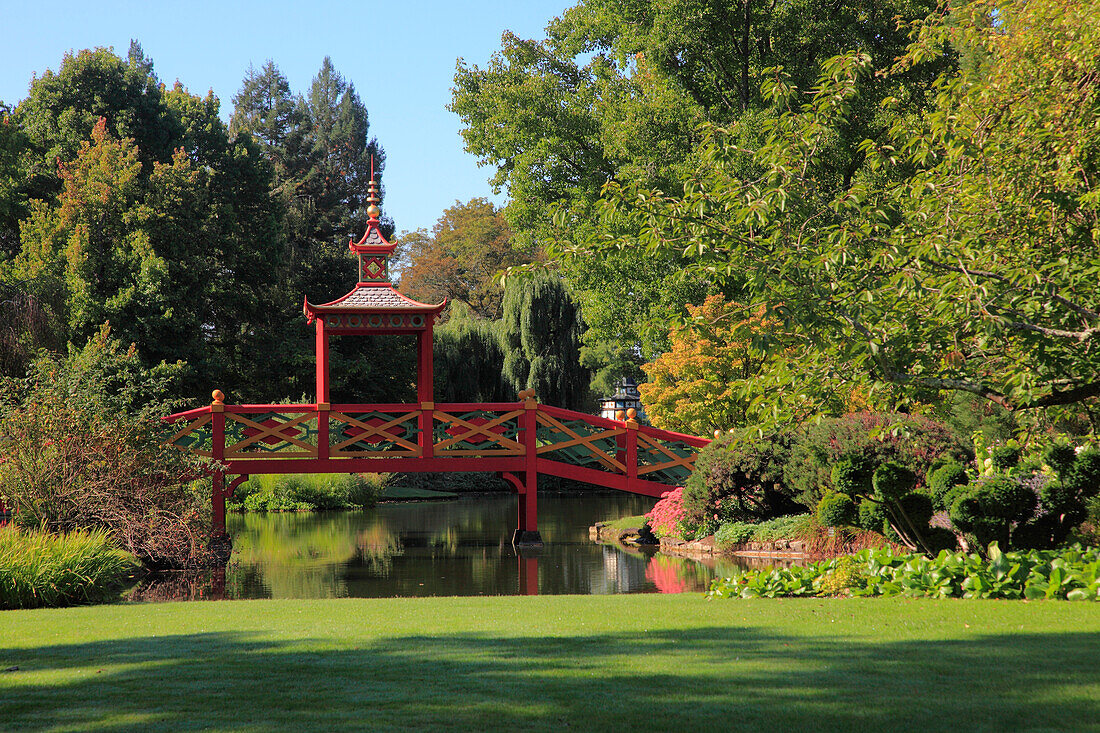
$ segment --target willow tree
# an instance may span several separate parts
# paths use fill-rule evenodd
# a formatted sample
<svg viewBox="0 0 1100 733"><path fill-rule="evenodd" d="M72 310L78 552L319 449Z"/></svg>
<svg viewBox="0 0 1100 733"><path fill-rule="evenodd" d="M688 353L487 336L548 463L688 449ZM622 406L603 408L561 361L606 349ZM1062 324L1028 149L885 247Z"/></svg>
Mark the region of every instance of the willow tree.
<svg viewBox="0 0 1100 733"><path fill-rule="evenodd" d="M584 323L579 309L562 280L552 274L544 273L527 279L513 278L506 284L500 335L504 351L503 376L515 391L533 388L541 402L571 409L583 409L589 398L590 372L580 363L580 351L584 329Z"/></svg>

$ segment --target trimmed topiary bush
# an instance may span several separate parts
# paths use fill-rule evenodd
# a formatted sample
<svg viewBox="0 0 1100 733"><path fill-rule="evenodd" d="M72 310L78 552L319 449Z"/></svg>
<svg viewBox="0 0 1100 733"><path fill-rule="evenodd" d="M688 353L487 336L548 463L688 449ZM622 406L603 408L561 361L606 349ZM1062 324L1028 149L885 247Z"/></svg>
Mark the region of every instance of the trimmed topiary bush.
<svg viewBox="0 0 1100 733"><path fill-rule="evenodd" d="M942 457L949 457L961 462L970 459L971 447L962 443L943 425L923 417L899 414L862 412L838 418L828 418L803 428L791 437L789 458L783 467L783 481L793 496L807 507L814 508L825 494L834 490L854 496L869 493L863 481L863 469L870 475L876 466L893 461L905 467L923 479L933 462ZM833 484L833 471L843 461L849 461L851 466L840 469L838 478L842 478L842 485Z"/></svg>
<svg viewBox="0 0 1100 733"><path fill-rule="evenodd" d="M930 472L927 481L927 486L935 508L942 510L949 509L948 495L958 486L963 486L969 483L970 477L964 466L956 462L951 461Z"/></svg>
<svg viewBox="0 0 1100 733"><path fill-rule="evenodd" d="M916 475L909 469L895 462L888 462L876 467L872 477L872 482L875 498L882 502L896 501L912 491L916 483Z"/></svg>
<svg viewBox="0 0 1100 733"><path fill-rule="evenodd" d="M841 493L833 493L824 496L817 508L817 517L822 524L828 527L852 526L856 523L858 514L856 505L848 495Z"/></svg>

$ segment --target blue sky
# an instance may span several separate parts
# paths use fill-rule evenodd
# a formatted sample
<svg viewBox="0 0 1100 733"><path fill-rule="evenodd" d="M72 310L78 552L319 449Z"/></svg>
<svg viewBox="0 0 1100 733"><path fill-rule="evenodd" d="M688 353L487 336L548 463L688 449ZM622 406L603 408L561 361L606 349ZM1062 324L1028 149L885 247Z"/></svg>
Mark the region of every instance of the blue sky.
<svg viewBox="0 0 1100 733"><path fill-rule="evenodd" d="M66 2L22 0L0 0L0 38L6 51L0 69L0 100L11 105L25 97L33 73L58 68L65 51L101 46L112 47L124 57L132 37L139 41L161 80L171 86L178 78L191 92L202 95L210 88L222 101L222 117L227 119L247 67L273 60L288 79L294 92L305 92L327 54L339 72L354 85L370 113L371 134L377 136L387 153L385 209L400 229L430 228L444 208L476 196L493 197L487 181L491 169L477 167L475 158L463 151L459 118L446 110L457 57L481 66L500 45L501 34L508 29L523 37L541 37L546 24L575 2L516 0L508 2L376 2L342 3L330 0L245 2L195 0Z"/></svg>

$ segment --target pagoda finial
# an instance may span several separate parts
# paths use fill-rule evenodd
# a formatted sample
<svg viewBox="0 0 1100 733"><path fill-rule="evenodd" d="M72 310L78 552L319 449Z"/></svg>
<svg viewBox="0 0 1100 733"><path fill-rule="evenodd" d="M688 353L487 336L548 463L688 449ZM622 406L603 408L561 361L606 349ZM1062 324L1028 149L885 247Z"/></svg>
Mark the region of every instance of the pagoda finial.
<svg viewBox="0 0 1100 733"><path fill-rule="evenodd" d="M380 214L380 209L378 205L380 200L377 184L375 179L374 160L374 156L371 154L371 177L368 192L366 213L371 220L377 221Z"/></svg>

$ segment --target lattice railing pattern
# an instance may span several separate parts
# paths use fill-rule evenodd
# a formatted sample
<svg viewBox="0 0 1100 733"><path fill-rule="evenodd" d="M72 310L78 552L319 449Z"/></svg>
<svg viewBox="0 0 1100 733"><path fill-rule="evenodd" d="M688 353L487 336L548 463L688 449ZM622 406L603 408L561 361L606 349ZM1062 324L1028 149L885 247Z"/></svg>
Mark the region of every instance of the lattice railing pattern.
<svg viewBox="0 0 1100 733"><path fill-rule="evenodd" d="M212 457L213 428L212 415L207 410L198 414L181 416L171 423L172 428L176 430L174 434L167 442L171 445L201 456Z"/></svg>
<svg viewBox="0 0 1100 733"><path fill-rule="evenodd" d="M537 416L537 453L541 457L581 467L622 474L627 473L623 460L623 445L621 436L625 435L626 429L622 427L608 428L594 424L584 419L563 419L540 411Z"/></svg>
<svg viewBox="0 0 1100 733"><path fill-rule="evenodd" d="M250 414L225 413L226 459L269 457L292 458L317 457L317 412L300 412L270 411Z"/></svg>
<svg viewBox="0 0 1100 733"><path fill-rule="evenodd" d="M329 412L330 457L334 457L409 456L421 456L422 452L418 439L420 431L418 426L419 410L392 412L371 411L359 413Z"/></svg>
<svg viewBox="0 0 1100 733"><path fill-rule="evenodd" d="M672 440L650 435L639 431L637 437L638 441L637 458L639 478L675 486L683 485L692 472L699 447L680 440Z"/></svg>
<svg viewBox="0 0 1100 733"><path fill-rule="evenodd" d="M328 460L372 458L407 458L412 459L522 457L557 462L562 476L599 481L594 475L585 476L585 471L596 471L626 479L628 487L635 482L681 486L693 472L696 454L708 441L626 422L619 422L528 402L515 403L428 405L332 405L330 409L293 405L216 405L167 417L175 431L169 443L198 455L233 460L300 458L316 459L302 466L307 470L325 470ZM213 442L224 421L224 451ZM532 439L525 437L525 424L534 426ZM328 446L319 446L319 440L327 431ZM418 470L411 461L409 470Z"/></svg>
<svg viewBox="0 0 1100 733"><path fill-rule="evenodd" d="M520 422L525 410L474 410L457 413L449 413L437 409L433 413L434 454L438 456L465 456L469 457L492 456L509 456L524 455L525 447L519 440Z"/></svg>

